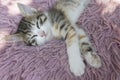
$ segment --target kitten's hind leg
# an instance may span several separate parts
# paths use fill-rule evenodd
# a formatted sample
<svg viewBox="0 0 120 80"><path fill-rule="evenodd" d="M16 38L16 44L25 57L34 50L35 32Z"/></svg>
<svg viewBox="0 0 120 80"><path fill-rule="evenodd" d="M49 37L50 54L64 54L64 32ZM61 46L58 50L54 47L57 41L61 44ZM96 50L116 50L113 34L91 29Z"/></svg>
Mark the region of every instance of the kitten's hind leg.
<svg viewBox="0 0 120 80"><path fill-rule="evenodd" d="M89 4L90 0L58 0L58 1L55 7L58 9L62 10L72 24L75 24L78 20L78 19L84 11L88 4Z"/></svg>
<svg viewBox="0 0 120 80"><path fill-rule="evenodd" d="M77 32L79 37L80 42L79 43L81 52L87 63L96 68L99 68L101 66L101 62L100 58L93 49L88 37L87 36L83 29L79 29L79 31L77 28Z"/></svg>

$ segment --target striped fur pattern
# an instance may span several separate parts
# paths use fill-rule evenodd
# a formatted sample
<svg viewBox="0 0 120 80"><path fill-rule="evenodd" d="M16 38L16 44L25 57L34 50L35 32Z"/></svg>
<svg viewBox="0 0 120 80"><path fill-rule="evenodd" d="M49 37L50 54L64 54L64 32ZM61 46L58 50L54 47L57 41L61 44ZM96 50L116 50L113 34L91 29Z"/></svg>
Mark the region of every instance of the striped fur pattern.
<svg viewBox="0 0 120 80"><path fill-rule="evenodd" d="M48 22L47 16L43 13L37 13L36 15L32 16L25 18L27 17L22 18L21 22L20 23L16 34L21 34L25 43L28 45L33 46L41 45L50 40L53 38L52 35L50 28L51 30L50 26L52 25Z"/></svg>
<svg viewBox="0 0 120 80"><path fill-rule="evenodd" d="M73 75L79 76L83 74L85 70L85 65L83 61L83 59L85 59L87 63L96 68L99 68L101 65L101 61L99 57L93 49L90 42L88 37L83 29L77 27L76 22L78 18L83 11L86 5L87 3L88 5L89 0L61 0L57 2L57 3L54 7L45 12L40 12L33 8L26 6L22 4L18 4L18 6L20 9L20 10L24 17L21 21L19 25L17 33L23 40L26 44L33 46L41 45L49 41L54 38L61 39L62 39L66 42L68 58L69 63L71 72L75 74ZM76 3L80 3L78 4L76 6ZM70 9L73 8L75 9ZM75 18L74 16L75 14ZM76 13L73 13L74 12Z"/></svg>

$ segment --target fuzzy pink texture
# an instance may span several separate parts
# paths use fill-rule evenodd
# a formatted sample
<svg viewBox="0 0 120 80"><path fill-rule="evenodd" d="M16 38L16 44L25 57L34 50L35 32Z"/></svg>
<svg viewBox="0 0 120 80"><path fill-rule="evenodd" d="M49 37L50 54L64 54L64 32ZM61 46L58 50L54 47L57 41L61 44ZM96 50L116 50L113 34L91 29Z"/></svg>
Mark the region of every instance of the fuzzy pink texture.
<svg viewBox="0 0 120 80"><path fill-rule="evenodd" d="M87 33L93 45L93 46L96 50L102 61L102 67L98 69L91 67L87 64L86 65L86 70L84 75L79 77L76 77L70 72L68 62L68 58L66 50L66 47L64 42L60 40L54 40L49 42L42 46L33 47L27 46L23 43L8 43L0 41L0 80L120 80L120 1L118 0L91 0L90 4L88 6L78 21L79 27L82 27ZM0 38L5 37L3 36L15 33L18 26L18 24L22 16L21 16L16 5L17 2L23 3L27 5L30 5L40 10L45 10L52 6L55 2L57 0L1 0L0 3Z"/></svg>

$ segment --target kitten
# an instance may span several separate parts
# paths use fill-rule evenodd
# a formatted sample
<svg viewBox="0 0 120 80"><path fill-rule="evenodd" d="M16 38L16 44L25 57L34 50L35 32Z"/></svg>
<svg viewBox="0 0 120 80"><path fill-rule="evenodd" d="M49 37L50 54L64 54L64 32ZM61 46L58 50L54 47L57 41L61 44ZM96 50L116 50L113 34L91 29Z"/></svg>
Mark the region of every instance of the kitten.
<svg viewBox="0 0 120 80"><path fill-rule="evenodd" d="M77 27L76 23L79 17L88 3L89 3L89 0L59 0L54 6L47 11L43 12L41 12L35 9L25 5L18 3L18 6L23 16L24 16L20 22L17 32L17 33L10 36L6 37L6 40L11 40L18 41L22 40L23 41L27 44L32 46L36 46L44 44L44 43L49 41L54 38L61 39L62 39L65 41L67 48L68 59L70 67L71 72L75 74L73 75L80 76L84 73L85 69L85 65L83 61L83 57L85 59L87 63L96 68L98 68L101 66L101 62L100 58L93 49L90 42L88 37L83 29Z"/></svg>

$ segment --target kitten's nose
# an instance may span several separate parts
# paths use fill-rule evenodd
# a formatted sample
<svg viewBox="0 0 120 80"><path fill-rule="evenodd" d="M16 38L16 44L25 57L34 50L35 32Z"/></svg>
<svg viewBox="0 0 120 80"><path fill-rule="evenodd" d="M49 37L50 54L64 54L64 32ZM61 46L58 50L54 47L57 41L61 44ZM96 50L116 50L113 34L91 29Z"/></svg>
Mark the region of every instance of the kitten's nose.
<svg viewBox="0 0 120 80"><path fill-rule="evenodd" d="M44 36L46 37L46 33L43 31L41 31L40 34L41 37L45 37Z"/></svg>

